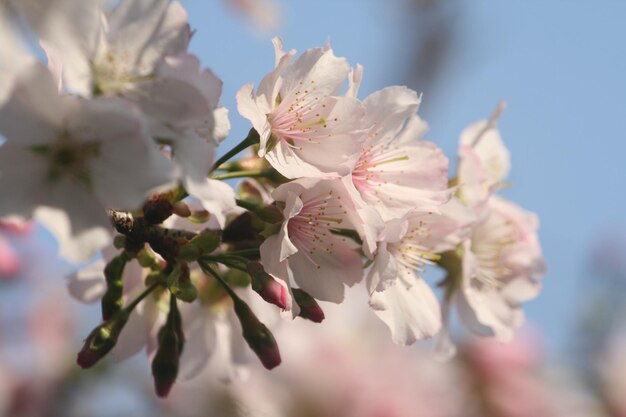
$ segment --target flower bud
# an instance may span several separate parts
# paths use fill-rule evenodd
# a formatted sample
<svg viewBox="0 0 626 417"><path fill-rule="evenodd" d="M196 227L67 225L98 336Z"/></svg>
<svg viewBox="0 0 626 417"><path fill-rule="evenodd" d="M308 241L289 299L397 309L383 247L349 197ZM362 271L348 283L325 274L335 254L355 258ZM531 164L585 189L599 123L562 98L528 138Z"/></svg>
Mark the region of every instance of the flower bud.
<svg viewBox="0 0 626 417"><path fill-rule="evenodd" d="M246 303L238 298L233 298L235 312L242 326L242 334L247 343L259 358L265 368L272 369L281 363L280 353L276 342L270 330L262 323L257 318Z"/></svg>
<svg viewBox="0 0 626 417"><path fill-rule="evenodd" d="M166 323L160 330L158 334L158 341L159 345L151 366L156 392L159 397L163 398L167 396L176 380L179 368L179 362L184 346L184 336L182 332L182 324L176 302L176 298L172 297L170 305L170 311Z"/></svg>
<svg viewBox="0 0 626 417"><path fill-rule="evenodd" d="M221 231L204 230L192 239L190 243L198 247L203 253L207 254L213 252L219 245L221 241Z"/></svg>
<svg viewBox="0 0 626 417"><path fill-rule="evenodd" d="M113 349L123 328L128 320L130 313L126 310L122 310L117 313L108 321L99 326L92 331L86 339L83 347L77 356L77 363L82 369L90 368Z"/></svg>
<svg viewBox="0 0 626 417"><path fill-rule="evenodd" d="M296 288L295 287L292 291L294 299L300 308L298 316L312 321L316 323L320 323L324 320L325 316L323 311L315 299L303 290Z"/></svg>
<svg viewBox="0 0 626 417"><path fill-rule="evenodd" d="M179 201L173 205L173 213L180 217L186 218L192 215L190 208L184 201Z"/></svg>
<svg viewBox="0 0 626 417"><path fill-rule="evenodd" d="M105 267L104 272L107 288L106 292L101 300L102 317L105 321L121 310L123 303L123 280L122 278L125 267L129 259L128 255L123 251L121 254L113 258Z"/></svg>
<svg viewBox="0 0 626 417"><path fill-rule="evenodd" d="M281 210L277 206L273 205L267 205L254 212L260 219L268 223L274 224L278 223L282 223L284 220L284 216Z"/></svg>
<svg viewBox="0 0 626 417"><path fill-rule="evenodd" d="M126 236L122 235L116 235L113 241L114 246L116 249L120 249L120 250L124 248L126 244Z"/></svg>
<svg viewBox="0 0 626 417"><path fill-rule="evenodd" d="M197 211L192 211L190 216L186 217L190 222L199 224L207 222L210 219L211 215L208 211L204 210L201 210Z"/></svg>
<svg viewBox="0 0 626 417"><path fill-rule="evenodd" d="M168 287L170 291L176 298L188 303L194 302L198 295L197 290L191 281L190 276L190 272L188 264L184 263L178 263L170 274L167 279Z"/></svg>
<svg viewBox="0 0 626 417"><path fill-rule="evenodd" d="M249 262L247 266L248 271L252 279L252 289L256 292L267 302L275 305L283 309L287 309L287 289L265 271L262 265L258 262Z"/></svg>
<svg viewBox="0 0 626 417"><path fill-rule="evenodd" d="M173 211L173 206L165 197L158 195L151 198L144 204L143 208L144 218L147 223L153 225L160 224L172 215Z"/></svg>

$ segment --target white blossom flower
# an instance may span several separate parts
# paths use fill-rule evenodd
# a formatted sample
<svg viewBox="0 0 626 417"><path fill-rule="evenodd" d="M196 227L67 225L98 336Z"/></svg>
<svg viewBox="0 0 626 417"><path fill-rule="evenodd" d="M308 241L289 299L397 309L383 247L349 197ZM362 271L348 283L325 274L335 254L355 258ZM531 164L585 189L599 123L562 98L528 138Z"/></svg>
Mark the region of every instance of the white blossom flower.
<svg viewBox="0 0 626 417"><path fill-rule="evenodd" d="M8 140L0 149L0 194L10 197L0 200L0 216L15 214L27 217L36 212L60 241L62 255L74 260L84 260L108 242L109 222L105 212L106 208L134 209L157 187L171 184L171 169L166 159L157 151L148 135L144 120L133 106L119 98L103 98L87 100L67 95L59 95L54 81L48 71L40 63L34 62L14 77L11 93L0 110L0 131Z"/></svg>
<svg viewBox="0 0 626 417"><path fill-rule="evenodd" d="M281 39L275 38L276 68L263 79L255 94L252 84L244 85L237 94L238 111L249 120L260 135L260 145L259 156L263 156L283 175L289 178L312 177L336 177L348 174L354 166L365 137L362 122L364 111L363 105L353 97L340 97L336 96L348 76L349 66L345 59L336 57L330 47L309 49L295 61L290 62L296 51L283 52Z"/></svg>
<svg viewBox="0 0 626 417"><path fill-rule="evenodd" d="M339 229L351 229L356 231L364 242L364 246L373 239L367 236L366 225L379 221L376 213L372 211L369 218L364 218L358 213L348 192L340 180L299 179L279 186L272 194L276 201L284 203L283 213L285 218L278 233L267 238L260 247L262 263L269 273L288 282L292 279L301 288L317 299L338 303L342 301L344 294L344 285L352 286L363 278L361 257L357 251L357 247L348 238L336 235L332 232Z"/></svg>
<svg viewBox="0 0 626 417"><path fill-rule="evenodd" d="M415 113L420 105L420 99L415 92L405 87L389 87L371 94L364 101L366 112L366 125L370 127L365 144L360 153L359 159L352 173L352 181L364 201L378 211L384 221L400 218L411 211L438 211L439 207L450 199L452 193L448 189L448 181L447 177L448 161L442 151L432 143L419 139L428 127Z"/></svg>
<svg viewBox="0 0 626 417"><path fill-rule="evenodd" d="M457 270L448 277L448 294L443 306L443 314L446 322L453 304L459 311L462 322L476 334L497 336L502 341L509 341L525 318L520 304L537 296L541 288L540 279L546 270L537 234L538 223L537 216L493 194L502 185L510 169L509 153L502 141L496 125L497 119L504 106L500 104L493 116L487 121L477 122L462 132L459 149L458 198L476 217L469 234L462 244L455 252L459 264ZM443 357L450 357L455 350L445 327L438 343L438 350Z"/></svg>
<svg viewBox="0 0 626 417"><path fill-rule="evenodd" d="M443 209L444 214L414 211L399 219L387 222L383 237L379 243L376 256L367 278L368 289L370 296L370 305L379 318L389 326L395 343L409 345L417 340L430 337L437 333L441 326L440 304L432 290L419 274L429 265L440 258L436 254L455 248L462 240L467 233L467 228L471 221L469 214L457 201L451 200Z"/></svg>
<svg viewBox="0 0 626 417"><path fill-rule="evenodd" d="M110 12L106 12L99 4L79 2L75 0L57 0L54 7L45 20L40 19L41 8L27 0L22 9L40 35L49 60L63 86L84 96L99 95L119 95L137 104L148 118L151 134L161 143L169 145L177 171L177 177L181 179L188 192L202 201L206 209L218 216L223 227L224 219L221 213L235 206L234 194L228 185L207 178L214 156L215 146L227 135L230 128L227 109L218 106L222 83L210 70L201 70L197 58L185 52L191 35L185 11L178 1L158 0L123 0ZM81 10L81 17L77 20L76 10Z"/></svg>
<svg viewBox="0 0 626 417"><path fill-rule="evenodd" d="M511 340L516 329L523 323L524 315L520 304L537 296L541 288L540 279L545 272L545 266L536 232L538 227L538 221L536 215L525 211L514 204L496 196L492 196L487 203L488 214L473 227L470 238L463 244L463 273L461 290L457 293L456 304L462 320L470 329L479 334L496 336L503 341Z"/></svg>

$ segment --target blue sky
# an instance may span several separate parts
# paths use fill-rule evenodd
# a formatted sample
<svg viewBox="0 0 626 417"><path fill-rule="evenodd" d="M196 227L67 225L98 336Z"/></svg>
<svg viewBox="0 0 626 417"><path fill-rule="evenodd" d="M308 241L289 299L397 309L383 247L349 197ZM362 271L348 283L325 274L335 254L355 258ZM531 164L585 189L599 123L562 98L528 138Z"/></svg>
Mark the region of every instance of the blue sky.
<svg viewBox="0 0 626 417"><path fill-rule="evenodd" d="M451 47L432 85L413 86L425 92L421 113L431 126L428 138L436 142L453 160L459 132L469 123L488 116L499 100L506 99L508 107L500 122L502 134L512 154L511 189L504 192L507 197L540 215L541 222L540 236L549 267L543 294L526 307L530 320L546 333L553 351L563 347L584 299L584 291L600 278L587 268L590 246L603 232L626 229L624 210L626 195L623 191L626 120L626 53L624 49L626 4L618 0L598 2L569 0L509 2L498 0L478 0L470 2L445 1L444 12L453 19L440 24L454 24ZM361 96L389 85L406 83L414 54L417 25L433 25L428 16L421 16L407 8L407 1L345 0L294 1L278 2L284 9L283 23L275 32L284 38L286 47L302 51L310 47L323 45L329 36L337 55L346 56L352 64L361 63L366 68ZM224 80L223 104L231 110L232 134L222 149L222 153L244 135L251 126L236 113L235 93L245 83L258 82L273 66L272 33L257 35L237 16L226 12L221 1L184 0L193 25L198 30L191 47L193 51Z"/></svg>

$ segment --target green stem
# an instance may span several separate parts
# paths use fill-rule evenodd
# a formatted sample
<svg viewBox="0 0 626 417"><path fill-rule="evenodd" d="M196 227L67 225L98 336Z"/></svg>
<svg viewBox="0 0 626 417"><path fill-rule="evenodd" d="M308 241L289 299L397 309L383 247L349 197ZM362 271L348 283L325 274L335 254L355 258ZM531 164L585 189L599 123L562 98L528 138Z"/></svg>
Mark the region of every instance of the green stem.
<svg viewBox="0 0 626 417"><path fill-rule="evenodd" d="M236 205L240 207L245 209L253 213L257 212L260 208L257 204L249 202L245 200L240 199L236 199Z"/></svg>
<svg viewBox="0 0 626 417"><path fill-rule="evenodd" d="M250 249L245 249L237 251L229 252L222 254L224 255L231 256L235 256L245 258L248 260L247 258L252 257L259 257L260 255L259 248L252 248Z"/></svg>
<svg viewBox="0 0 626 417"><path fill-rule="evenodd" d="M234 262L235 260L246 263L250 260L242 257L232 257L226 258L222 255L212 256L214 255L205 255L201 257L202 261L207 261L220 263L228 267L236 269L247 273L247 269L239 265Z"/></svg>
<svg viewBox="0 0 626 417"><path fill-rule="evenodd" d="M222 285L234 302L241 302L240 298L237 295L221 276L212 268L205 262L199 261L198 263L203 271L211 275Z"/></svg>
<svg viewBox="0 0 626 417"><path fill-rule="evenodd" d="M273 169L269 168L270 169L256 170L248 170L231 172L219 175L212 176L211 178L214 179L221 180L238 178L251 177L267 177L273 174Z"/></svg>
<svg viewBox="0 0 626 417"><path fill-rule="evenodd" d="M156 284L153 284L145 290L134 300L124 309L128 310L130 312L144 299L158 287L161 285L158 283L154 283Z"/></svg>
<svg viewBox="0 0 626 417"><path fill-rule="evenodd" d="M221 165L233 157L240 152L252 145L259 143L260 140L258 132L253 128L249 132L247 137L241 142L217 160L215 162L210 169L209 173L211 173L217 169Z"/></svg>

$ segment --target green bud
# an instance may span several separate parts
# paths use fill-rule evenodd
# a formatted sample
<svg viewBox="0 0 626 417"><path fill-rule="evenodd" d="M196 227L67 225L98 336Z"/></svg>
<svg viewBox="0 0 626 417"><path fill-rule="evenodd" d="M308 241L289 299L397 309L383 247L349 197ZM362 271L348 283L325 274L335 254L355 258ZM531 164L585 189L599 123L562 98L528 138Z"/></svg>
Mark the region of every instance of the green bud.
<svg viewBox="0 0 626 417"><path fill-rule="evenodd" d="M113 258L105 267L104 272L107 288L107 289L101 301L102 316L105 321L112 317L116 313L121 310L123 303L123 274L126 264L130 260L128 256L124 251L121 254Z"/></svg>
<svg viewBox="0 0 626 417"><path fill-rule="evenodd" d="M197 290L191 281L190 276L190 272L188 264L184 263L178 263L168 277L167 280L168 287L170 291L176 298L188 303L192 302L197 298L198 294Z"/></svg>
<svg viewBox="0 0 626 417"><path fill-rule="evenodd" d="M259 358L263 365L268 369L272 369L281 363L280 353L275 339L273 335L267 327L262 323L258 319L245 302L238 298L233 298L235 312L242 326L242 334L248 345L255 353Z"/></svg>
<svg viewBox="0 0 626 417"><path fill-rule="evenodd" d="M125 247L126 241L126 236L122 235L116 235L113 241L114 247L117 249L122 249Z"/></svg>
<svg viewBox="0 0 626 417"><path fill-rule="evenodd" d="M116 343L121 332L128 320L130 312L126 310L121 310L113 316L110 320L95 328L86 339L82 350L78 353L77 360L77 364L84 369L91 367L112 350Z"/></svg>
<svg viewBox="0 0 626 417"><path fill-rule="evenodd" d="M192 239L190 243L198 247L204 254L208 254L214 251L219 245L221 241L221 237L219 232L209 230L205 230L200 233Z"/></svg>
<svg viewBox="0 0 626 417"><path fill-rule="evenodd" d="M160 330L158 334L158 341L159 345L151 366L155 386L155 390L158 396L162 398L167 396L176 380L179 368L180 356L184 348L184 337L181 318L177 306L175 297L171 297L170 306L170 310L165 324Z"/></svg>

